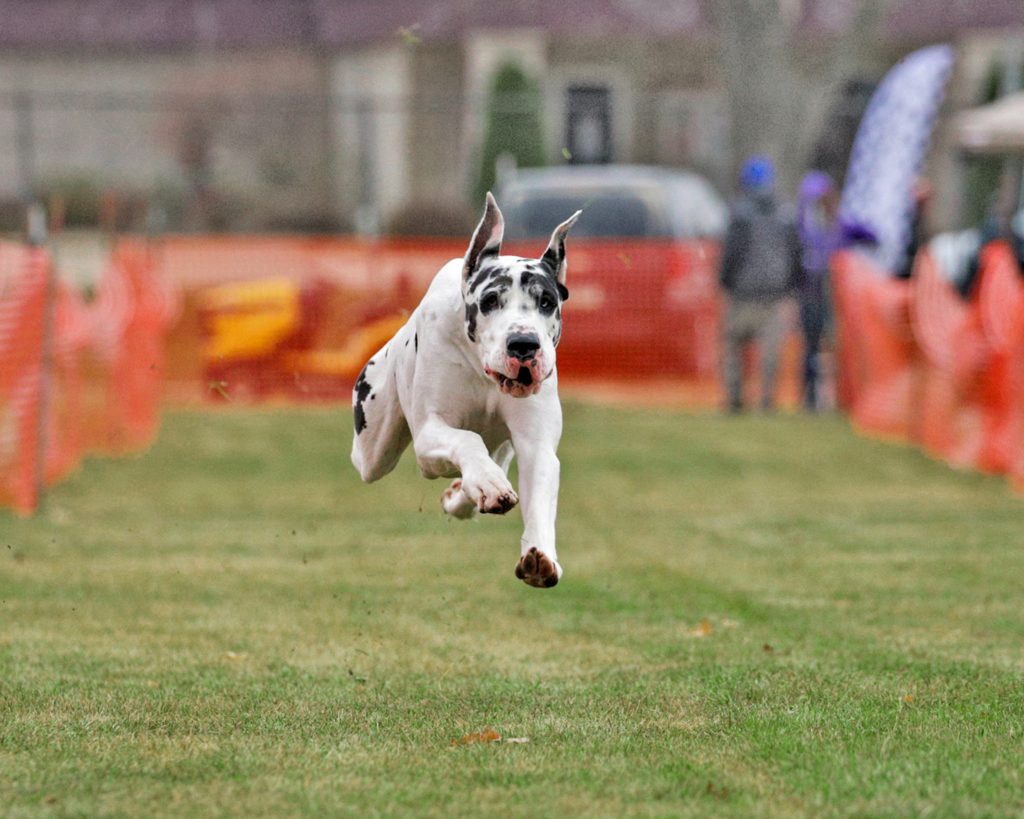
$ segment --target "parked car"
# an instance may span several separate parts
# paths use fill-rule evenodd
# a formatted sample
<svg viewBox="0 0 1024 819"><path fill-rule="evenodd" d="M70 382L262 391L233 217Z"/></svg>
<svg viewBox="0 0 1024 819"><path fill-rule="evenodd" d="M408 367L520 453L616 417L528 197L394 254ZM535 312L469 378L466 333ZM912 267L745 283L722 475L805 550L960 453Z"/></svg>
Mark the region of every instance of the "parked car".
<svg viewBox="0 0 1024 819"><path fill-rule="evenodd" d="M506 219L506 252L536 256L555 226L578 208L584 212L570 234L568 285L571 297L565 308L566 330L559 351L559 369L562 374L596 376L659 373L703 378L714 374L717 357L718 300L716 274L720 239L727 226L728 208L708 180L689 171L639 166L568 166L517 171L504 179L496 193Z"/></svg>

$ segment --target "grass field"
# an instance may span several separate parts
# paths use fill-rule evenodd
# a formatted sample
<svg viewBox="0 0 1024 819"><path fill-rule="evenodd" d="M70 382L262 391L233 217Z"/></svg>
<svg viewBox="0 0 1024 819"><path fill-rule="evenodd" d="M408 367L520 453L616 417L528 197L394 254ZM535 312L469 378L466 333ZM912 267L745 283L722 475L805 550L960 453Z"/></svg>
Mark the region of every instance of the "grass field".
<svg viewBox="0 0 1024 819"><path fill-rule="evenodd" d="M42 515L30 521L0 516L0 809L7 816L147 815L726 816L1018 816L1024 813L1024 503L998 480L954 473L911 450L858 440L838 418L740 418L610 410L568 405L559 528L564 580L555 590L530 589L514 579L520 516L449 523L437 505L443 484L420 479L410 458L379 485L362 486L347 463L349 420L340 410L169 415L157 446L137 460L93 461L53 492ZM523 742L452 743L488 729Z"/></svg>

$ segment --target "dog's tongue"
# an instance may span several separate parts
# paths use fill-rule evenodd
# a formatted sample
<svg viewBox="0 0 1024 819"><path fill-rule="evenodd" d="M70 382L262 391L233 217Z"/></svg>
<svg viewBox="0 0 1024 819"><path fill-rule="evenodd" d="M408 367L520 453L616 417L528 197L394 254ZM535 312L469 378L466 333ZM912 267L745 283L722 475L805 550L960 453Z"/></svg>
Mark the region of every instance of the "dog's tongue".
<svg viewBox="0 0 1024 819"><path fill-rule="evenodd" d="M533 378L529 367L521 366L515 380L519 383L525 386L528 386L532 384Z"/></svg>

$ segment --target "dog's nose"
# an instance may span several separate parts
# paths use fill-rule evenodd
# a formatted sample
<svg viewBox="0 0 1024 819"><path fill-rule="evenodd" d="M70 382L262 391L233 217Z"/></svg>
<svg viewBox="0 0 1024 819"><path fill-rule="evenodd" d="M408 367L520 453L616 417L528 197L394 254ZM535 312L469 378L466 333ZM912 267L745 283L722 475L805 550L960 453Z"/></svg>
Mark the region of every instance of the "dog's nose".
<svg viewBox="0 0 1024 819"><path fill-rule="evenodd" d="M541 345L539 337L535 334L513 333L508 337L507 348L509 355L523 361L529 360L535 356Z"/></svg>

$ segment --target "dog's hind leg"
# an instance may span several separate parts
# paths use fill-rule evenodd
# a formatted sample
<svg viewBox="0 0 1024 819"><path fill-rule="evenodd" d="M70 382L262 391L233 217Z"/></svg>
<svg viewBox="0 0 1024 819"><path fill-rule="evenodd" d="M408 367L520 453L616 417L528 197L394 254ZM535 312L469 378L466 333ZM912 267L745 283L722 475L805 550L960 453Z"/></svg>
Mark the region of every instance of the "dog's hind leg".
<svg viewBox="0 0 1024 819"><path fill-rule="evenodd" d="M441 505L445 512L455 518L464 519L472 517L476 514L478 508L476 504L462 489L462 478L456 478L444 492L441 499ZM507 474L515 454L514 449L510 440L506 440L491 453L492 460Z"/></svg>
<svg viewBox="0 0 1024 819"><path fill-rule="evenodd" d="M363 481L374 482L392 471L412 439L411 433L400 403L396 381L396 355L388 356L389 347L394 346L392 341L370 360L360 374L353 389L353 406L354 428L351 458Z"/></svg>

